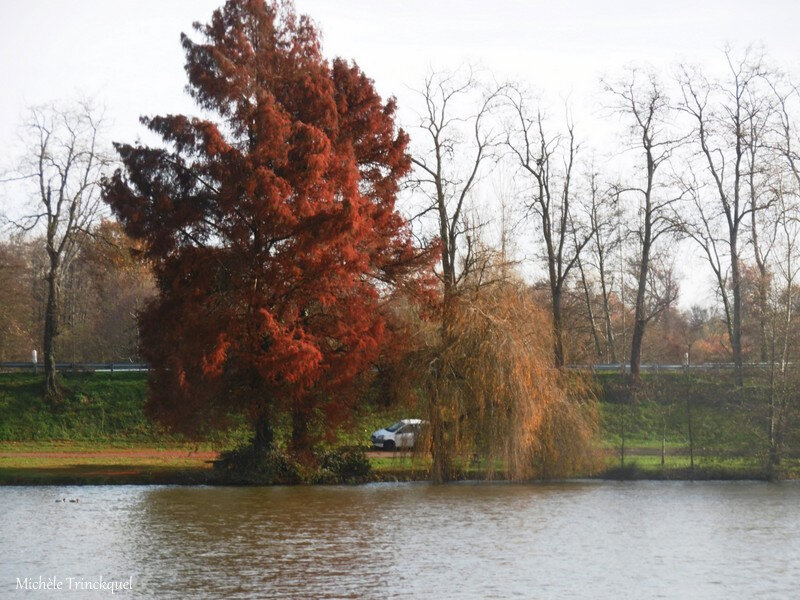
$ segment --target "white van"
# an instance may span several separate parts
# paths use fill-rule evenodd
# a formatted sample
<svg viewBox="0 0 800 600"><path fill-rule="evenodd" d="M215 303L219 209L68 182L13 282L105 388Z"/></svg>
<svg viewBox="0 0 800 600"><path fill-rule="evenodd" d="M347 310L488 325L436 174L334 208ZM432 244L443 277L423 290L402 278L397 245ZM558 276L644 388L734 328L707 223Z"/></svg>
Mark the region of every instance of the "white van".
<svg viewBox="0 0 800 600"><path fill-rule="evenodd" d="M414 447L420 433L421 428L428 423L419 419L402 419L385 428L376 431L372 434L371 439L372 445L377 448L381 448L385 450L410 449Z"/></svg>

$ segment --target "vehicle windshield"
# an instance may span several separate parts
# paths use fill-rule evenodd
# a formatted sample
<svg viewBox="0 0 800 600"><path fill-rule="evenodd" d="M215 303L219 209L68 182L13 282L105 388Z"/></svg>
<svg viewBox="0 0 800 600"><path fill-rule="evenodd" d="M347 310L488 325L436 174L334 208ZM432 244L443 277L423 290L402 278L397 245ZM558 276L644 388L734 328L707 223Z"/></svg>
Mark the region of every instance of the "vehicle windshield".
<svg viewBox="0 0 800 600"><path fill-rule="evenodd" d="M386 428L387 431L392 432L396 432L403 425L402 421L399 421Z"/></svg>

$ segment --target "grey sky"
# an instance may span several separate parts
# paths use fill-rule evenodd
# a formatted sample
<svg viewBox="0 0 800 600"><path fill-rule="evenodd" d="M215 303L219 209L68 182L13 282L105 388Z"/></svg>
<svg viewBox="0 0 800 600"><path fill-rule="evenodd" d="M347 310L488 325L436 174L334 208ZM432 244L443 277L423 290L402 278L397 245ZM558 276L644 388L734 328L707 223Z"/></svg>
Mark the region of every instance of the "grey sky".
<svg viewBox="0 0 800 600"><path fill-rule="evenodd" d="M406 119L414 99L407 86L417 86L430 66L450 67L466 61L477 62L501 79L511 78L533 85L555 101L569 97L582 135L602 140L602 120L596 113L599 76L618 72L629 62L646 62L664 70L679 60L702 63L712 71L721 67L720 49L728 42L742 47L750 43L763 43L776 64L792 70L800 54L797 26L800 21L800 3L789 0L753 1L730 0L649 2L624 0L535 1L411 0L402 1L331 0L296 0L298 11L310 14L323 29L325 53L356 59L384 95L396 94ZM0 164L7 164L20 117L27 105L85 94L107 107L111 139L129 141L141 132L138 115L193 111L193 107L183 90L185 83L179 33L190 29L193 20L205 21L222 0L81 0L75 3L56 0L3 0L0 27L0 139L5 149Z"/></svg>
<svg viewBox="0 0 800 600"><path fill-rule="evenodd" d="M598 75L614 72L630 61L648 61L660 68L681 59L712 64L719 61L719 49L726 43L764 42L773 58L787 66L798 59L797 24L800 20L800 3L789 1L669 1L663 2L579 0L574 2L505 0L493 2L462 0L412 0L388 2L357 0L297 0L298 11L310 14L323 28L326 53L355 58L385 94L396 94L402 101L408 94L404 86L417 84L429 66L450 66L466 60L477 61L501 78L522 79L559 97L568 95L581 104L596 88ZM0 25L0 71L3 83L0 99L0 137L12 135L25 105L81 93L94 95L106 106L114 122L112 136L128 138L137 131L137 115L191 109L185 94L179 33L190 29L192 20L206 20L221 0L81 0L75 3L58 0L4 0Z"/></svg>

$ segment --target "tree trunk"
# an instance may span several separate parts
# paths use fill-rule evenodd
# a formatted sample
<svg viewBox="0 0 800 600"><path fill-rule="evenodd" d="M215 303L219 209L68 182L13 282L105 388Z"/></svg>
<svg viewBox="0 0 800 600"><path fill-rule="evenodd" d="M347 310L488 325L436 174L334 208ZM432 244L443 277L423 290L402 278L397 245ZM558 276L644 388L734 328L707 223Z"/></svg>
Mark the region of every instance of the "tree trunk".
<svg viewBox="0 0 800 600"><path fill-rule="evenodd" d="M693 428L691 404L691 398L692 392L691 387L691 383L687 386L686 403L687 424L688 430L691 478L694 478L694 441ZM689 377L689 376L688 368L686 372L687 382Z"/></svg>
<svg viewBox="0 0 800 600"><path fill-rule="evenodd" d="M783 441L785 428L786 400L786 389L782 394L779 402L776 408L776 422L774 432L774 438L772 451L773 473L773 477L776 476L775 471L780 465L783 454Z"/></svg>
<svg viewBox="0 0 800 600"><path fill-rule="evenodd" d="M272 426L271 420L266 410L260 413L255 425L255 432L253 440L253 446L257 451L265 453L271 451L274 447L274 430Z"/></svg>
<svg viewBox="0 0 800 600"><path fill-rule="evenodd" d="M644 226L642 234L641 259L639 265L639 271L637 283L637 292L635 308L634 325L632 335L630 364L632 380L632 393L635 394L639 382L642 344L647 320L645 303L649 270L649 262L653 238L652 209L651 196L655 170L655 166L652 156L652 150L649 141L645 141L645 146L647 161L647 186L645 191Z"/></svg>
<svg viewBox="0 0 800 600"><path fill-rule="evenodd" d="M301 464L305 466L313 466L314 462L314 458L311 440L308 427L308 413L298 408L292 411L292 431L290 445L293 457Z"/></svg>
<svg viewBox="0 0 800 600"><path fill-rule="evenodd" d="M641 353L646 324L645 305L645 300L647 277L649 266L649 241L647 245L643 245L643 251L640 265L635 308L635 320L632 334L630 366L632 379L634 386L638 383L640 375Z"/></svg>
<svg viewBox="0 0 800 600"><path fill-rule="evenodd" d="M760 362L765 364L768 360L767 320L768 304L768 275L765 267L763 268L759 264L759 326L760 348Z"/></svg>
<svg viewBox="0 0 800 600"><path fill-rule="evenodd" d="M773 467L779 463L779 455L777 443L777 437L776 416L774 391L770 390L769 409L769 431L769 454L768 469L771 475Z"/></svg>
<svg viewBox="0 0 800 600"><path fill-rule="evenodd" d="M736 235L731 235L731 273L732 295L732 333L731 344L736 376L736 381L737 387L741 390L743 387L743 369L742 346L741 317L741 278L737 244Z"/></svg>
<svg viewBox="0 0 800 600"><path fill-rule="evenodd" d="M600 340L593 308L591 294L583 266L582 262L579 258L577 262L581 277L582 285L586 302L589 322L594 343L597 360L602 360L603 356L602 347Z"/></svg>
<svg viewBox="0 0 800 600"><path fill-rule="evenodd" d="M601 286L603 297L603 305L605 325L606 335L606 341L609 359L610 363L617 363L617 357L615 339L612 324L608 293L603 269L601 266L600 276Z"/></svg>
<svg viewBox="0 0 800 600"><path fill-rule="evenodd" d="M632 334L630 367L632 379L635 384L640 379L641 358L641 354L643 339L645 331L645 320L637 318L635 321L634 328Z"/></svg>
<svg viewBox="0 0 800 600"><path fill-rule="evenodd" d="M430 414L431 422L431 441L432 463L430 476L432 483L437 484L445 483L451 479L451 456L445 422L441 408L438 403L432 407L433 409Z"/></svg>
<svg viewBox="0 0 800 600"><path fill-rule="evenodd" d="M629 403L625 402L622 407L621 412L621 417L620 424L621 428L620 433L620 438L621 442L620 447L620 467L624 469L625 463L625 453L626 431L626 414L628 410Z"/></svg>
<svg viewBox="0 0 800 600"><path fill-rule="evenodd" d="M759 350L759 358L761 363L766 363L769 359L769 352L767 336L767 325L769 278L768 268L766 263L769 250L765 254L761 249L757 215L759 206L758 202L759 196L756 182L757 166L756 155L760 145L751 142L748 146L748 157L749 161L748 170L749 195L751 227L751 241L754 252L754 256L759 273L758 290Z"/></svg>
<svg viewBox="0 0 800 600"><path fill-rule="evenodd" d="M781 355L779 403L776 403L775 393L771 393L770 400L770 457L769 470L770 478L775 478L775 470L781 462L783 446L784 418L787 398L790 392L787 388L787 379L789 375L787 371L787 366L792 317L793 297L792 291L793 283L791 275L787 283L786 302L784 307ZM772 365L773 374L775 367L775 361L773 358Z"/></svg>
<svg viewBox="0 0 800 600"><path fill-rule="evenodd" d="M48 291L45 315L44 336L44 346L45 396L52 401L57 401L60 396L60 389L58 384L55 351L55 340L58 334L58 309L59 301L58 264L51 260L51 265L47 277Z"/></svg>
<svg viewBox="0 0 800 600"><path fill-rule="evenodd" d="M553 318L554 352L555 368L560 368L564 366L565 360L563 342L563 329L561 303L561 289L553 292L552 300L553 304L552 308Z"/></svg>
<svg viewBox="0 0 800 600"><path fill-rule="evenodd" d="M447 426L444 408L441 403L448 401L442 394L448 387L447 377L449 371L443 363L448 348L453 342L454 337L455 305L456 300L454 278L451 279L445 272L444 283L444 292L440 336L441 350L435 365L436 370L433 379L434 389L429 392L430 403L429 408L429 418L430 422L432 463L430 477L432 483L439 484L449 481L451 477L451 463L452 459L449 439L446 433ZM451 270L450 275L455 275Z"/></svg>

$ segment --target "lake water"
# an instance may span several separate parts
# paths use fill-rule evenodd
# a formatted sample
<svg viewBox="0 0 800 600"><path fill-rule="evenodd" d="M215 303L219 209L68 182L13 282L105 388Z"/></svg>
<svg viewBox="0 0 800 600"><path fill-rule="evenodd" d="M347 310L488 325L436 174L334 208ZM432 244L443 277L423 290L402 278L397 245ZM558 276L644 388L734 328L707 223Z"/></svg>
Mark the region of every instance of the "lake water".
<svg viewBox="0 0 800 600"><path fill-rule="evenodd" d="M422 483L378 484L355 487L228 488L189 487L0 487L0 597L108 597L108 591L67 591L68 583L131 582L133 590L114 594L119 597L188 598L512 598L788 598L800 595L800 485L747 482L577 482L551 485L455 484L437 487ZM25 592L14 588L27 577L32 582L62 581L62 592Z"/></svg>

